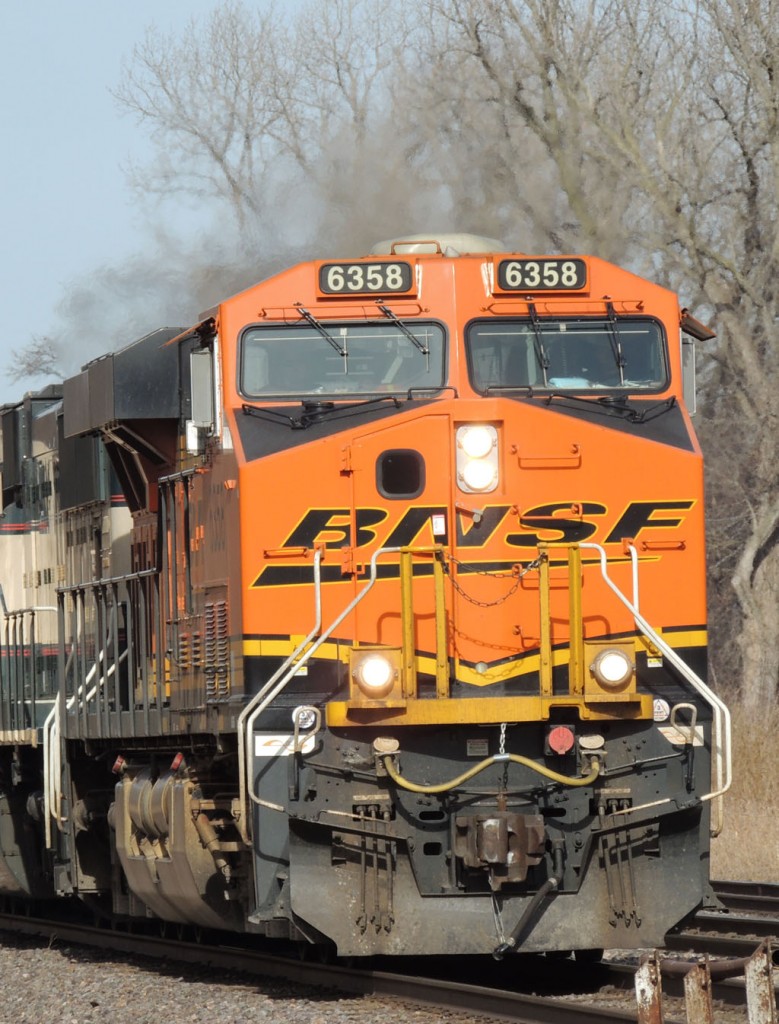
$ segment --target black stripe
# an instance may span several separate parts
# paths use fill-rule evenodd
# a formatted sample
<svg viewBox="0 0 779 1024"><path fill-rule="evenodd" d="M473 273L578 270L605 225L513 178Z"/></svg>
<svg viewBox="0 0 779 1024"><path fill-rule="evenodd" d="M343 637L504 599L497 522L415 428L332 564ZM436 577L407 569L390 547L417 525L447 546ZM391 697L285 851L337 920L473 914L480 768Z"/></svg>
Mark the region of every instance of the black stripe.
<svg viewBox="0 0 779 1024"><path fill-rule="evenodd" d="M666 400L627 399L627 408L637 414L632 419L623 411L618 411L619 407L595 400L584 400L576 401L562 396L551 399L541 395L530 399L523 395L518 396L506 395L511 401L530 402L543 407L547 411L599 425L616 431L689 451L694 451L694 445L680 408L677 404L669 406ZM639 419L642 414L648 417L644 420Z"/></svg>
<svg viewBox="0 0 779 1024"><path fill-rule="evenodd" d="M236 417L240 442L247 460L253 460L315 442L323 438L336 435L366 424L401 415L409 409L416 410L431 403L431 399L421 400L403 400L399 408L392 404L372 405L363 409L351 409L348 415L339 415L337 405L332 413L325 414L321 420L303 429L295 429L287 422L276 422L271 418L262 418L238 411ZM292 418L299 417L302 411L302 404L268 408L269 412Z"/></svg>

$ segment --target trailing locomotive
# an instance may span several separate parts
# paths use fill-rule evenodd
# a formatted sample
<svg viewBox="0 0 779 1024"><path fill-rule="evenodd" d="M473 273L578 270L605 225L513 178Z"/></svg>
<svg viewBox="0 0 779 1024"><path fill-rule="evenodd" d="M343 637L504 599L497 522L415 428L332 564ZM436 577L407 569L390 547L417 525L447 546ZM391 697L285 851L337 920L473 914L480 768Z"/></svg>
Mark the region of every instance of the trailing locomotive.
<svg viewBox="0 0 779 1024"><path fill-rule="evenodd" d="M85 366L81 374L2 409L2 685L0 695L0 894L21 899L76 898L119 920L147 919L242 931L325 946L345 955L509 952L651 946L707 899L708 851L730 776L728 711L705 683L706 628L702 462L684 394L691 339L708 335L668 291L593 257L510 254L487 238L452 236L384 242L366 257L299 264L222 303L189 329L159 331Z"/></svg>

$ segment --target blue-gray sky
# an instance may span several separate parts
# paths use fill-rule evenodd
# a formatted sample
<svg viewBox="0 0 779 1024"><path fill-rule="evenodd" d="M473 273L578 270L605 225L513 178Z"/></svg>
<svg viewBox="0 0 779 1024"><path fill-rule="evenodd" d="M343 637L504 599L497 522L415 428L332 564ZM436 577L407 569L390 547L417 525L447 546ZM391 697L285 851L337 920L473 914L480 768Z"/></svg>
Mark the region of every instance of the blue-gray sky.
<svg viewBox="0 0 779 1024"><path fill-rule="evenodd" d="M29 387L39 387L44 381L9 383L6 371L9 353L27 344L32 337L50 334L56 323L56 308L76 280L83 282L91 270L141 248L150 231L126 183L122 167L131 160L142 161L150 151L142 128L129 116L120 114L109 91L118 84L122 62L151 25L183 35L192 17L201 20L218 5L218 0L72 0L0 1L0 131L4 152L0 182L0 287L4 324L0 364L0 403L15 400Z"/></svg>

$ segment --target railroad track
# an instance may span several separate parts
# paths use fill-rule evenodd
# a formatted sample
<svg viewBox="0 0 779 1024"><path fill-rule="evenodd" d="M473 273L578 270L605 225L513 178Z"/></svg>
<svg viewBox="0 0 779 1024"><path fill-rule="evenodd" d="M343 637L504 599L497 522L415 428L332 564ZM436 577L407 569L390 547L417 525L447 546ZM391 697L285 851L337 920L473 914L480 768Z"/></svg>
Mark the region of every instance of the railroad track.
<svg viewBox="0 0 779 1024"><path fill-rule="evenodd" d="M766 883L734 882L713 882L713 890L723 905L724 911L709 910L699 911L683 929L666 937L666 947L673 951L690 950L719 957L748 957L764 939L772 939L779 948L779 886Z"/></svg>
<svg viewBox="0 0 779 1024"><path fill-rule="evenodd" d="M468 977L482 976L483 984L453 979L465 975L462 963L445 968L443 960L438 960L438 977L423 977L399 971L302 961L239 946L177 940L39 918L0 914L0 931L39 936L44 941L96 947L147 959L150 971L166 960L246 974L248 979L260 976L331 991L397 1000L407 1004L530 1024L604 1024L636 1021L631 973L627 968L613 972L603 964L588 968L574 962L523 956L496 964L490 956L475 966L471 960ZM542 992L555 977L556 994L537 994L521 990L523 984ZM599 997L598 988L608 984L611 990L607 1006ZM570 973L570 983L561 986L560 979ZM623 987L624 997L614 992Z"/></svg>
<svg viewBox="0 0 779 1024"><path fill-rule="evenodd" d="M666 936L666 949L674 951L693 951L697 954L706 954L716 957L745 957L750 955L765 938L772 939L779 947L779 921L770 922L749 916L722 916L700 911L691 923L680 931Z"/></svg>
<svg viewBox="0 0 779 1024"><path fill-rule="evenodd" d="M725 907L731 910L759 913L775 916L779 920L779 884L760 882L730 881L713 881L712 886L713 890Z"/></svg>
<svg viewBox="0 0 779 1024"><path fill-rule="evenodd" d="M548 958L511 958L498 965L488 957L464 967L444 958L429 965L438 975L418 978L419 960L401 970L394 961L386 971L377 961L359 967L303 961L233 944L230 937L220 936L217 942L184 941L90 925L0 914L0 931L13 931L85 946L95 946L150 959L150 970L162 959L284 980L293 984L358 995L396 999L408 1003L533 1024L595 1024L637 1020L633 995L636 960L590 966ZM668 948L716 956L749 957L767 934L779 935L779 909L769 911L770 904L763 904L762 916L705 911L695 917L695 927L668 938ZM779 887L753 886L743 883L716 883L716 890L727 907L731 899L746 900L775 899L779 908ZM744 981L715 981L712 995L732 1005L744 1005ZM683 981L678 977L664 980L664 990L669 997L683 994ZM683 1007L669 1019L685 1020Z"/></svg>

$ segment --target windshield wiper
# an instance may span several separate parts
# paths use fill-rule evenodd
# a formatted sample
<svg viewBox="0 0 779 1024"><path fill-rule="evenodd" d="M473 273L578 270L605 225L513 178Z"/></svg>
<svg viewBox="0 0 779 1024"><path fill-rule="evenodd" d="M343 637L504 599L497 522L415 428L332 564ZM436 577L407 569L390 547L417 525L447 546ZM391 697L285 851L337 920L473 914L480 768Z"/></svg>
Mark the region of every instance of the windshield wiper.
<svg viewBox="0 0 779 1024"><path fill-rule="evenodd" d="M346 359L348 354L346 350L327 330L308 310L302 307L298 307L298 311L302 317L324 337L340 356Z"/></svg>
<svg viewBox="0 0 779 1024"><path fill-rule="evenodd" d="M273 423L282 423L294 429L296 421L295 418L271 408L253 406L245 403L241 407L243 414L267 420Z"/></svg>
<svg viewBox="0 0 779 1024"><path fill-rule="evenodd" d="M413 343L422 354L429 357L429 347L419 340L386 304L376 301L377 308Z"/></svg>
<svg viewBox="0 0 779 1024"><path fill-rule="evenodd" d="M534 346L537 362L542 370L543 376L544 387L548 387L548 380L547 371L550 365L548 356L543 346L540 326L540 322L534 302L528 302L528 309L533 330Z"/></svg>
<svg viewBox="0 0 779 1024"><path fill-rule="evenodd" d="M601 411L606 415L613 414L622 416L633 423L645 423L662 415L674 407L676 403L676 397L672 396L668 399L652 404L644 408L638 408L630 404L626 396L606 396L588 398L577 395L555 392L542 396L548 405L554 400L561 400L573 403L583 403L592 409Z"/></svg>
<svg viewBox="0 0 779 1024"><path fill-rule="evenodd" d="M354 410L362 409L371 405L390 403L399 409L402 403L396 396L380 396L380 397L344 404L337 404L328 401L323 402L303 400L303 412L294 425L298 428L304 429L317 423L326 417L333 418L340 416L348 416L354 414Z"/></svg>
<svg viewBox="0 0 779 1024"><path fill-rule="evenodd" d="M269 408L252 406L246 403L242 405L242 412L247 415L276 422L283 423L293 429L305 429L330 416L337 419L337 415L349 416L355 414L354 411L371 405L391 402L398 409L402 403L396 396L382 396L353 403L339 404L329 401L320 401L307 399L302 401L303 412L298 416L290 416Z"/></svg>
<svg viewBox="0 0 779 1024"><path fill-rule="evenodd" d="M622 350L618 322L612 301L607 301L606 305L608 318L609 330L608 334L616 364L619 371L620 381L620 385L624 385L624 371L626 363Z"/></svg>

